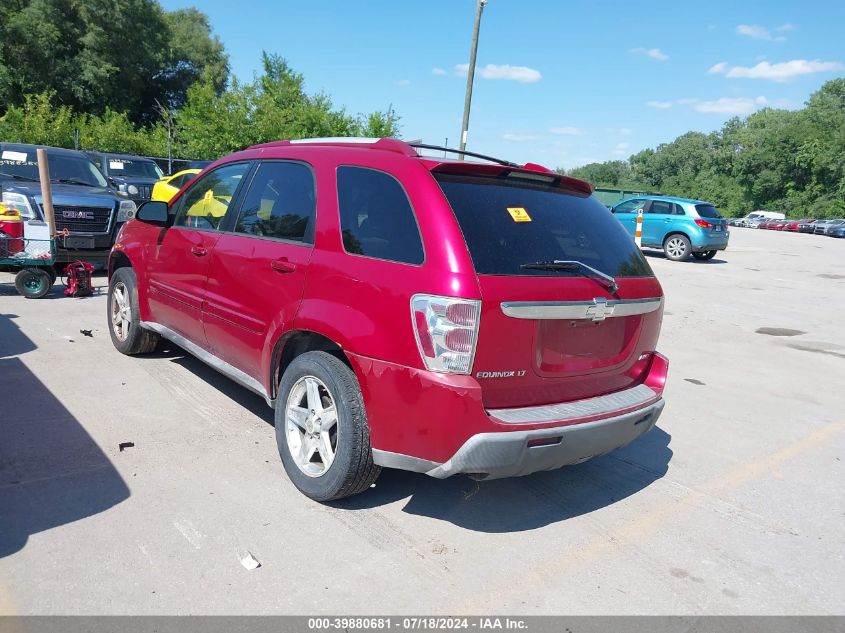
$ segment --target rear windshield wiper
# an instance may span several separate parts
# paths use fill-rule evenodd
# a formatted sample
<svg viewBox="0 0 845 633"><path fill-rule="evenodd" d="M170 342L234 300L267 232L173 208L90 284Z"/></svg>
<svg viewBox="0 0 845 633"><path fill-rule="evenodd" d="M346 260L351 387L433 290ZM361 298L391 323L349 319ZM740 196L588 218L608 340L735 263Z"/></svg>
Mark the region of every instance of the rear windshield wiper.
<svg viewBox="0 0 845 633"><path fill-rule="evenodd" d="M0 177L7 177L19 180L24 180L32 182L36 182L40 181L36 178L33 178L17 174L0 173Z"/></svg>
<svg viewBox="0 0 845 633"><path fill-rule="evenodd" d="M96 187L97 185L92 184L88 182L76 179L68 178L56 178L51 181L64 184L71 184L87 186L92 187Z"/></svg>
<svg viewBox="0 0 845 633"><path fill-rule="evenodd" d="M531 263L521 264L521 268L525 269L546 270L553 270L581 271L582 276L593 278L607 289L611 293L615 293L618 289L618 285L614 277L606 274L582 262L575 260L555 260L551 261L540 261ZM592 275L588 274L588 270Z"/></svg>

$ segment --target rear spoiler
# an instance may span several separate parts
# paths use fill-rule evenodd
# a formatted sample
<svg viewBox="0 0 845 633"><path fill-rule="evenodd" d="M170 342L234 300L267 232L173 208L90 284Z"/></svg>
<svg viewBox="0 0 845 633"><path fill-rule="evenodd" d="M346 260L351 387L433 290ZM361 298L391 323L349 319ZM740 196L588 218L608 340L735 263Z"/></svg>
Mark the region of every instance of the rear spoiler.
<svg viewBox="0 0 845 633"><path fill-rule="evenodd" d="M513 165L485 164L452 161L438 163L431 168L431 172L461 175L473 175L516 179L548 184L563 189L573 190L590 196L596 188L590 183L582 180L559 174L539 165L528 163L522 166Z"/></svg>

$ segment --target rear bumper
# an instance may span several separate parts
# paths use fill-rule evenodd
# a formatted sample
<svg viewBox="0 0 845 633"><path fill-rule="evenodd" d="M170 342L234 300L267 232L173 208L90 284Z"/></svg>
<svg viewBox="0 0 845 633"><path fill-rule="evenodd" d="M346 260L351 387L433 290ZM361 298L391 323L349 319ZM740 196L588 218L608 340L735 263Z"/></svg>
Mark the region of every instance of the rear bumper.
<svg viewBox="0 0 845 633"><path fill-rule="evenodd" d="M437 478L444 478L461 473L470 474L486 479L520 476L580 463L592 458L606 454L631 442L652 429L663 410L663 398L640 410L592 422L554 428L475 434L447 461L440 464L374 450L374 461L383 466L415 470Z"/></svg>
<svg viewBox="0 0 845 633"><path fill-rule="evenodd" d="M723 235L711 236L710 235L697 237L692 239L692 248L694 252L705 252L713 250L724 250L728 247L729 239L729 232L725 231Z"/></svg>
<svg viewBox="0 0 845 633"><path fill-rule="evenodd" d="M347 353L361 384L370 430L374 461L381 466L421 472L441 479L461 472L493 478L522 475L581 462L624 446L653 427L663 408L662 393L668 369L667 359L655 354L642 383L619 392L572 402L531 407L489 410L484 407L479 384L472 376L438 374L375 360Z"/></svg>

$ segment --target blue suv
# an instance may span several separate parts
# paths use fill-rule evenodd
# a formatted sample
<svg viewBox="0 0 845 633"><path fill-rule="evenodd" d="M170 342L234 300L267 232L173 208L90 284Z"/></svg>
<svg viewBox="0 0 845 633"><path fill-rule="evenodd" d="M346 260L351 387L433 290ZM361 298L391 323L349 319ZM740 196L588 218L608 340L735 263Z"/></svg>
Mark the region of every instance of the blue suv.
<svg viewBox="0 0 845 633"><path fill-rule="evenodd" d="M622 200L610 210L631 235L635 235L638 212L643 211L642 242L643 247L663 249L668 260L685 261L692 257L701 260L708 260L714 257L719 250L724 250L728 247L729 235L727 223L712 203L684 198L645 195Z"/></svg>

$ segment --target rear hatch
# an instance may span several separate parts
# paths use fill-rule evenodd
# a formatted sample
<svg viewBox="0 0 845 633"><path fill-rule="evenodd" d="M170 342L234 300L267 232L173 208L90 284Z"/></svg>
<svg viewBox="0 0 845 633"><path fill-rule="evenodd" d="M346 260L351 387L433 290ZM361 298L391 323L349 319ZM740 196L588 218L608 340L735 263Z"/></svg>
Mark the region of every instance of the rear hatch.
<svg viewBox="0 0 845 633"><path fill-rule="evenodd" d="M457 217L475 267L482 298L482 310L473 373L482 388L484 404L489 408L523 407L564 402L601 395L630 387L642 381L657 341L663 311L662 290L651 269L625 229L588 191L572 187L568 178L506 169L499 176L446 173L435 171L434 175Z"/></svg>

